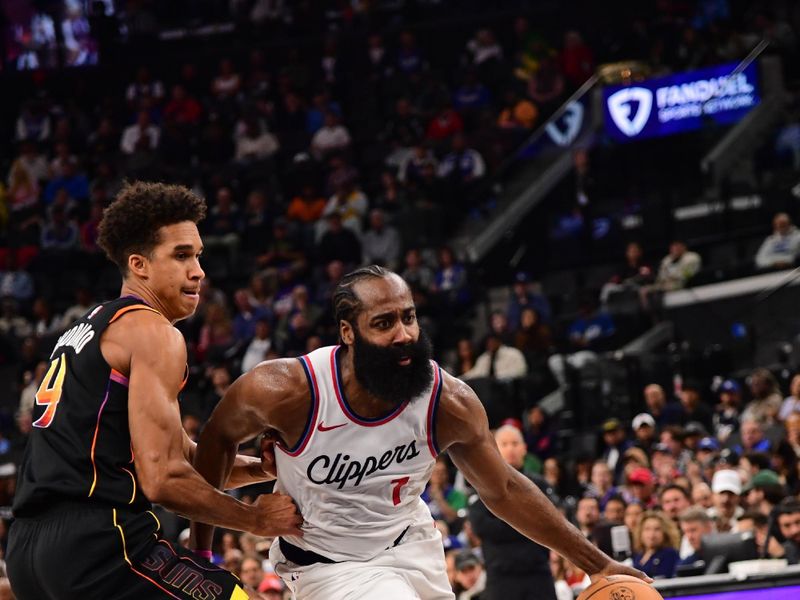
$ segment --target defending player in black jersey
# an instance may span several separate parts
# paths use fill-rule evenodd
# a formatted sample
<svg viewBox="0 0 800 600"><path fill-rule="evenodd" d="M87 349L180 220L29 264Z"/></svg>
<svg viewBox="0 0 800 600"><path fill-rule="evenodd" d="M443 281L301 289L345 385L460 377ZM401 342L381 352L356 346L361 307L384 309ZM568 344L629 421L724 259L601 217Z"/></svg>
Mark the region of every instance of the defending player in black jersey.
<svg viewBox="0 0 800 600"><path fill-rule="evenodd" d="M189 518L262 535L297 534L302 520L289 496L275 494L263 495L250 507L211 487L191 466L195 448L182 428L177 397L187 377L185 341L172 324L194 313L203 272L198 261L203 248L196 224L205 214L205 202L183 187L138 183L127 187L103 215L98 242L123 273L122 297L95 307L61 336L51 354L48 371L36 395L33 428L20 473L7 554L8 571L15 594L21 600L80 599L247 599L235 576L161 538L159 521L150 509L152 501ZM227 486L231 488L272 478L258 459L238 456Z"/></svg>

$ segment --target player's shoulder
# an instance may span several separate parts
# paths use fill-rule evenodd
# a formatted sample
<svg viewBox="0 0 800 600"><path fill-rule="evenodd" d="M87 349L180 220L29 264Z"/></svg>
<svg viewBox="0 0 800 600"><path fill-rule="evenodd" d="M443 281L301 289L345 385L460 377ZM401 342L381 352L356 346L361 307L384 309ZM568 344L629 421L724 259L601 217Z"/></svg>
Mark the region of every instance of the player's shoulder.
<svg viewBox="0 0 800 600"><path fill-rule="evenodd" d="M186 350L185 341L180 331L167 319L160 312L149 310L136 310L126 313L124 317L111 322L103 335L102 342L103 346L113 346L125 349L125 354L156 357L163 359L168 359L172 357L185 361Z"/></svg>
<svg viewBox="0 0 800 600"><path fill-rule="evenodd" d="M471 387L461 380L442 370L442 391L439 404L437 422L440 446L444 449L452 443L466 441L480 435L482 427L486 426L486 420L485 411L479 399Z"/></svg>
<svg viewBox="0 0 800 600"><path fill-rule="evenodd" d="M261 362L240 377L240 384L246 387L273 391L277 394L283 395L309 392L307 378L301 362L295 358L278 358Z"/></svg>

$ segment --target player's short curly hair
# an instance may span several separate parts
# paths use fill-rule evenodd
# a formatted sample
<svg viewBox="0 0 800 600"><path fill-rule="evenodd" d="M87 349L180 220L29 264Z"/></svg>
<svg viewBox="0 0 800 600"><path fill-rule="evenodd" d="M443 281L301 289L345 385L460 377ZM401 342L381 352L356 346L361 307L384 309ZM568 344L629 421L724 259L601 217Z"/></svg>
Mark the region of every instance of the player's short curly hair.
<svg viewBox="0 0 800 600"><path fill-rule="evenodd" d="M133 182L124 187L104 213L98 228L97 244L104 250L109 259L117 265L124 276L127 272L128 257L132 254L150 255L159 242L158 231L161 227L187 221L197 223L206 217L206 202L186 187L159 183Z"/></svg>

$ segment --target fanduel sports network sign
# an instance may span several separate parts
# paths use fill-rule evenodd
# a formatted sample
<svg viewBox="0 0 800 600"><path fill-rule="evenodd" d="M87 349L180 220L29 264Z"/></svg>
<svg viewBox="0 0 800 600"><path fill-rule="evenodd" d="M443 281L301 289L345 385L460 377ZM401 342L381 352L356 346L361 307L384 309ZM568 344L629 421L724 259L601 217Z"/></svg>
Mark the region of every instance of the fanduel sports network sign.
<svg viewBox="0 0 800 600"><path fill-rule="evenodd" d="M668 135L698 129L709 120L721 124L733 123L740 119L759 102L756 64L752 63L740 73L734 73L737 63L724 65L648 80L628 86L609 86L604 89L604 114L606 131L614 140L623 141Z"/></svg>

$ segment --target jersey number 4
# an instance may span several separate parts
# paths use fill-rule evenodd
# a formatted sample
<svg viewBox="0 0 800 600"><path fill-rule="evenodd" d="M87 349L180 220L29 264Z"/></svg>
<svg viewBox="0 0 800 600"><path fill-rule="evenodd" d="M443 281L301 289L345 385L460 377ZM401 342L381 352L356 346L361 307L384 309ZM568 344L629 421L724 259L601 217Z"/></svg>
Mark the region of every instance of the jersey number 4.
<svg viewBox="0 0 800 600"><path fill-rule="evenodd" d="M35 396L36 405L47 407L41 417L35 421L32 425L39 428L46 428L50 426L55 415L56 410L62 394L63 383L66 372L66 362L65 355L61 354L60 356L52 361L48 370Z"/></svg>

